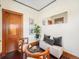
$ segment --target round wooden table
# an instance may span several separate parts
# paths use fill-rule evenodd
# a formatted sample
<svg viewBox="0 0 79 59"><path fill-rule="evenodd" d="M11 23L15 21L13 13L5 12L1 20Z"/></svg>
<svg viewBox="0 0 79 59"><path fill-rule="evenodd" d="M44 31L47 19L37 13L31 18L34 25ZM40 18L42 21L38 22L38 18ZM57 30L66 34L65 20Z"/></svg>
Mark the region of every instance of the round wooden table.
<svg viewBox="0 0 79 59"><path fill-rule="evenodd" d="M29 57L37 59L50 59L49 48L46 50L41 52L41 51L33 53L30 51L28 50L31 48L38 45L38 43L36 42L32 42L34 43L26 44L26 45L24 49L24 51L28 58Z"/></svg>

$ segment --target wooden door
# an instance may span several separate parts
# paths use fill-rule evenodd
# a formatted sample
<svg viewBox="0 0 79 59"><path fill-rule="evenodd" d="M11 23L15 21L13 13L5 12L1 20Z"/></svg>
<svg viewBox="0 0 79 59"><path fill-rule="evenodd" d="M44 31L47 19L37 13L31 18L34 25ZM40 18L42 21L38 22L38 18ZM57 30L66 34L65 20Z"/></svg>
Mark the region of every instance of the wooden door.
<svg viewBox="0 0 79 59"><path fill-rule="evenodd" d="M17 50L18 50L18 42L21 37L22 39L23 33L23 19L22 21L23 15L20 13L19 13L7 10L3 9L2 14L2 24L3 22L2 27L3 27L2 34L3 34L2 37L3 38L2 41L2 51L4 55L9 52L11 52Z"/></svg>

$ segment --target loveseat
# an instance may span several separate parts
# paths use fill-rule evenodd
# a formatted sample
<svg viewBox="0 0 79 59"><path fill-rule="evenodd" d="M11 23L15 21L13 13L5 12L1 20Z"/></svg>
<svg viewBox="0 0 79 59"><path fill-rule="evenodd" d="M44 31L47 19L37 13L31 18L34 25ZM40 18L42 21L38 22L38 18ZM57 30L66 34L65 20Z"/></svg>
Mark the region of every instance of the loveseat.
<svg viewBox="0 0 79 59"><path fill-rule="evenodd" d="M45 50L48 48L50 49L50 53L52 55L59 59L62 55L63 54L63 48L62 45L56 45L56 44L54 44L54 42L51 41L49 41L49 39L48 39L49 43L45 41L46 40L45 35L42 36L42 38L40 39L40 41L39 41L39 46L40 46L40 48L41 48ZM52 42L52 44L49 44L50 42ZM59 42L57 44L60 44ZM57 39L59 39L57 38ZM49 38L49 37L48 37ZM53 39L54 39L54 38ZM53 45L52 45L53 44Z"/></svg>

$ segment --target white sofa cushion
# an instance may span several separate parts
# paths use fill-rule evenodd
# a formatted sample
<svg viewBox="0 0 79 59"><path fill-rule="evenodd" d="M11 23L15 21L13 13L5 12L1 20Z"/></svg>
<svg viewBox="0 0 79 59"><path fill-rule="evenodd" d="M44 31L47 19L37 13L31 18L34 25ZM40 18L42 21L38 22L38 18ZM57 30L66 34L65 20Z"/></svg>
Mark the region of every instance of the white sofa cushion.
<svg viewBox="0 0 79 59"><path fill-rule="evenodd" d="M40 40L39 44L40 48L44 49L44 50L48 48L50 48L50 54L51 54L56 57L59 58L60 58L63 53L63 48L59 46L55 46L55 45L52 46L42 40Z"/></svg>
<svg viewBox="0 0 79 59"><path fill-rule="evenodd" d="M55 57L60 58L63 53L63 47L53 45L50 49L50 53L55 56Z"/></svg>

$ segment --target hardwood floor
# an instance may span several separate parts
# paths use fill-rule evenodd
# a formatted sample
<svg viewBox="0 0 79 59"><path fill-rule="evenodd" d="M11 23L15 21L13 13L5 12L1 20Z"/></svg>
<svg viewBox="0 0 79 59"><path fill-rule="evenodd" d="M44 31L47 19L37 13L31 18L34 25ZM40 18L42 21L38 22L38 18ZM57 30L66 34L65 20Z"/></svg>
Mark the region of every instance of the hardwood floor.
<svg viewBox="0 0 79 59"><path fill-rule="evenodd" d="M7 56L0 57L0 59L23 59L23 57L22 53L21 53L17 51L13 51L15 52L11 52L6 55ZM79 58L70 58L71 57L73 56L70 56L69 58L69 53L68 55L67 53L65 54L64 52L60 59L79 59ZM51 59L58 59L54 57L55 56L50 55ZM24 59L25 59L25 58L24 57Z"/></svg>
<svg viewBox="0 0 79 59"><path fill-rule="evenodd" d="M7 55L2 57L2 59L23 59L22 53L21 53L17 51L13 51L15 52L11 52L7 54Z"/></svg>

